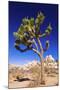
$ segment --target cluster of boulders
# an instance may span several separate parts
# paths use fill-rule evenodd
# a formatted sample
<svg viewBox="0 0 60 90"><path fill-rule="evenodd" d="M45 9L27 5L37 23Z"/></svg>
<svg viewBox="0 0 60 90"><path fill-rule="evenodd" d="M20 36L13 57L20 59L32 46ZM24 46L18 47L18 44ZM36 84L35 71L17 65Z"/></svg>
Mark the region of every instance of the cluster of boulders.
<svg viewBox="0 0 60 90"><path fill-rule="evenodd" d="M56 73L57 75L58 71L58 61L57 63L51 55L48 56L47 55L44 61L45 71L49 73Z"/></svg>

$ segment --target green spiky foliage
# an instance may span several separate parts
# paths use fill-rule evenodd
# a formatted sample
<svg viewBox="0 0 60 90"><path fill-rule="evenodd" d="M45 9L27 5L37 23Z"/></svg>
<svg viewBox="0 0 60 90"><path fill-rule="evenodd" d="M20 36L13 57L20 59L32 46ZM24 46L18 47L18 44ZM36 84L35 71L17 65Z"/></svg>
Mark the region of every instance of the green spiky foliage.
<svg viewBox="0 0 60 90"><path fill-rule="evenodd" d="M42 25L45 18L44 14L41 12L40 13L39 12L35 20L33 17L29 18L27 17L26 19L26 17L22 19L22 23L18 29L18 31L16 32L14 32L14 36L17 38L15 39L19 41L18 42L14 44L18 45L23 44L27 46L32 45L33 42L32 41L33 38L44 37L50 34L50 33L52 29L50 23L44 33L41 34L40 31L40 26Z"/></svg>

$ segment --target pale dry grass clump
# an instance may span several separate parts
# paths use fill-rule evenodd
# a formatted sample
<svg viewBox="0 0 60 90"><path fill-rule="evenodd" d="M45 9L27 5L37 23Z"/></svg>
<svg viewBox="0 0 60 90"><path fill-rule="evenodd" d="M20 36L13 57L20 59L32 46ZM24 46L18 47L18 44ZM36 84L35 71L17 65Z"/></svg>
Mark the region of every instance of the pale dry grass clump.
<svg viewBox="0 0 60 90"><path fill-rule="evenodd" d="M35 87L40 86L41 74L40 76L41 72L40 73L41 69L40 65L36 65L38 66L35 66L30 69L32 73L32 76L33 80L29 85L28 87Z"/></svg>

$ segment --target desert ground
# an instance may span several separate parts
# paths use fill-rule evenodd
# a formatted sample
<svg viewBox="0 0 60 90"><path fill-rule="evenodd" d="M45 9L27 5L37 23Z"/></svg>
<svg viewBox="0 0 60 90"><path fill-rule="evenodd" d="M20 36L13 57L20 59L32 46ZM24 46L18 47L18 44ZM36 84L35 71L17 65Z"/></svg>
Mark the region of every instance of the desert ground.
<svg viewBox="0 0 60 90"><path fill-rule="evenodd" d="M45 84L41 84L40 80L41 82L41 64L36 61L34 61L30 63L29 63L26 65L20 66L9 64L9 79L8 84L9 82L9 88L22 88L35 87L39 87L43 86L41 87L46 86L57 86L59 83L59 75L58 71L59 73L58 69L59 71L58 66L58 62L53 61L49 60L47 61L49 62L45 61L44 64L44 76Z"/></svg>
<svg viewBox="0 0 60 90"><path fill-rule="evenodd" d="M58 85L58 75L53 75L55 76L45 76L46 83L44 84L46 85L37 84L37 81L29 80L25 80L27 81L23 80L25 81L13 81L9 83L9 88L22 88L33 87L46 86L54 86Z"/></svg>

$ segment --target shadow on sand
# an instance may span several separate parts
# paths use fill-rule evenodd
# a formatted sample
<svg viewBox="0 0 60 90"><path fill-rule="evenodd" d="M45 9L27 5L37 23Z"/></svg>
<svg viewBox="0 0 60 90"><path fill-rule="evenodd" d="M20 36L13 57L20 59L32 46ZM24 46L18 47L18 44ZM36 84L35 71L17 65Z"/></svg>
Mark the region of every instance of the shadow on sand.
<svg viewBox="0 0 60 90"><path fill-rule="evenodd" d="M19 82L28 81L34 81L36 80L32 80L28 78L21 78L21 79L17 77L16 80L13 81L17 81Z"/></svg>

